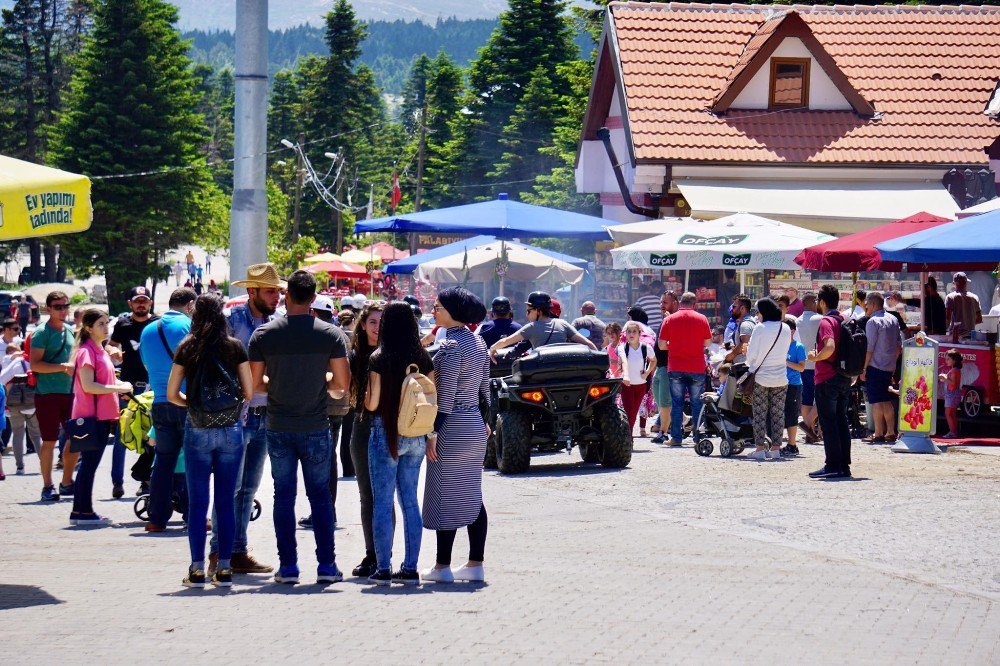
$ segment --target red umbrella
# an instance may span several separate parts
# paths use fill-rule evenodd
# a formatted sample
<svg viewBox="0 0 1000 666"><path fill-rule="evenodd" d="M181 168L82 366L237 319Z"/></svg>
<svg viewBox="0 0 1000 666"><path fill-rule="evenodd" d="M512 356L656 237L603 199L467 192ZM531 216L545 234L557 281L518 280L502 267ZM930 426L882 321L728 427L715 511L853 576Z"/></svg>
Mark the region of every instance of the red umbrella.
<svg viewBox="0 0 1000 666"><path fill-rule="evenodd" d="M384 263L389 263L396 260L408 257L410 252L404 250L400 250L386 242L381 241L373 244L370 248L366 248L361 251L370 251L377 257L381 258Z"/></svg>
<svg viewBox="0 0 1000 666"><path fill-rule="evenodd" d="M805 249L793 260L807 270L830 272L887 271L900 271L903 265L898 262L882 262L880 254L873 246L878 243L934 227L952 221L925 212L921 212L912 216L857 233L841 237Z"/></svg>
<svg viewBox="0 0 1000 666"><path fill-rule="evenodd" d="M367 272L363 267L350 263L342 261L331 261L327 262L321 262L307 266L304 270L315 274L320 272L324 272L334 279L355 279L367 276Z"/></svg>

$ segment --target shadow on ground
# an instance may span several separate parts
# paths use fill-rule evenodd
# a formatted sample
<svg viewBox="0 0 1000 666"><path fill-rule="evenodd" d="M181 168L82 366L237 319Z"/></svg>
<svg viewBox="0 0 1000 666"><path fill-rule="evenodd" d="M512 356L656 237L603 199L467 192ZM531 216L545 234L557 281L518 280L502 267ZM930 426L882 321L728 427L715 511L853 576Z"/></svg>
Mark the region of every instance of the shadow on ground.
<svg viewBox="0 0 1000 666"><path fill-rule="evenodd" d="M0 584L0 611L46 605L61 604L65 602L54 597L40 587L32 585L20 585Z"/></svg>

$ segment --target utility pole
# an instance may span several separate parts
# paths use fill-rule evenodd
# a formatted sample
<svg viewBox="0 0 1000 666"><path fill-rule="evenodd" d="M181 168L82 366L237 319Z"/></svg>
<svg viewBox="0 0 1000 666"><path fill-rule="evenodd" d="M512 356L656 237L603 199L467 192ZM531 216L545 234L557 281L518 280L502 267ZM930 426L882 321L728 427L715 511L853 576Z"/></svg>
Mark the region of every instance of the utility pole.
<svg viewBox="0 0 1000 666"><path fill-rule="evenodd" d="M230 281L244 279L248 265L267 261L266 243L267 237L266 158L267 124L268 0L236 0L235 103L234 181L231 212L230 237ZM231 295L244 294L243 289L230 287Z"/></svg>
<svg viewBox="0 0 1000 666"><path fill-rule="evenodd" d="M304 140L304 135L300 134L298 138L298 147L296 153L296 187L294 207L294 213L292 235L292 240L293 244L299 239L300 227L300 215L301 195L303 184L304 167L302 155Z"/></svg>
<svg viewBox="0 0 1000 666"><path fill-rule="evenodd" d="M422 204L422 194L425 162L426 156L426 137L427 133L426 118L427 106L425 100L421 107L420 114L420 121L418 149L417 178L415 198L415 212L420 212ZM412 256L416 251L416 234L411 232L409 235L409 250Z"/></svg>
<svg viewBox="0 0 1000 666"><path fill-rule="evenodd" d="M343 249L343 225L342 212L338 207L334 207L333 212L333 216L335 227L335 239L334 254L340 254ZM338 145L337 156L341 163L337 170L337 177L334 184L335 198L337 202L340 202L343 177L347 175L341 173L344 162L344 152L342 147Z"/></svg>

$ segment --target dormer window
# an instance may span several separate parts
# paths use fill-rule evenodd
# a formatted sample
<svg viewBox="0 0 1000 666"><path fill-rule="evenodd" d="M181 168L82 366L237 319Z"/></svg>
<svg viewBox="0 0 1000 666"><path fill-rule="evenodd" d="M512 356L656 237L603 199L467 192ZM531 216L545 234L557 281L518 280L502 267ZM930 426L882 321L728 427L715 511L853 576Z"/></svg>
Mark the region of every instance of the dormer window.
<svg viewBox="0 0 1000 666"><path fill-rule="evenodd" d="M809 78L810 58L770 58L770 69L769 108L773 109L792 108L807 108L809 99Z"/></svg>

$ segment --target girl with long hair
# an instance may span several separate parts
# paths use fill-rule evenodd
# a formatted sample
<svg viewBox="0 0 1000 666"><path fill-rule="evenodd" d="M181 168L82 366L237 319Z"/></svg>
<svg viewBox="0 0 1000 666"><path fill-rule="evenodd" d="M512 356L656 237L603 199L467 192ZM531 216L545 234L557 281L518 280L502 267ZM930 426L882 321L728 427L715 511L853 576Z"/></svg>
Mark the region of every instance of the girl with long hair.
<svg viewBox="0 0 1000 666"><path fill-rule="evenodd" d="M391 582L418 584L417 562L423 528L417 494L419 474L427 444L426 437L403 437L397 432L402 384L411 366L415 365L421 373L433 377L433 362L421 343L417 322L409 305L396 300L385 307L378 347L373 353L369 361L365 410L371 414L371 431L368 450L368 462L374 501L373 524L377 568L368 580L378 585L387 585ZM405 554L401 568L396 572L390 571L393 536L393 497L397 490L404 523Z"/></svg>
<svg viewBox="0 0 1000 666"><path fill-rule="evenodd" d="M219 559L212 583L221 587L232 586L231 559L236 526L234 499L244 448L240 416L244 402L253 398L253 388L247 353L239 340L229 335L221 298L214 294L205 294L196 298L190 333L176 348L167 387L167 397L172 404L188 408L183 444L189 500L188 533L191 563L183 584L187 587L203 588L206 583L204 555L207 532L206 525L210 497L209 480L213 475ZM218 398L224 394L233 404L225 407L203 404L203 396L208 395Z"/></svg>
<svg viewBox="0 0 1000 666"><path fill-rule="evenodd" d="M369 470L368 452L371 429L370 417L364 406L368 377L369 360L378 345L384 305L376 302L366 304L354 329L349 357L351 371L350 402L353 412L347 416L353 419L349 446L359 492L361 521L366 549L365 557L352 573L355 577L368 578L376 571L376 554L372 523L373 503L372 485Z"/></svg>
<svg viewBox="0 0 1000 666"><path fill-rule="evenodd" d="M103 526L111 523L110 518L97 515L94 510L92 499L94 479L113 425L119 418L119 401L117 394L132 392L132 384L118 380L115 375L114 366L102 344L109 338L109 316L97 308L89 308L84 311L77 333L74 368L72 419L97 417L97 427L94 437L95 447L82 452L80 468L77 473L70 524L82 526Z"/></svg>

